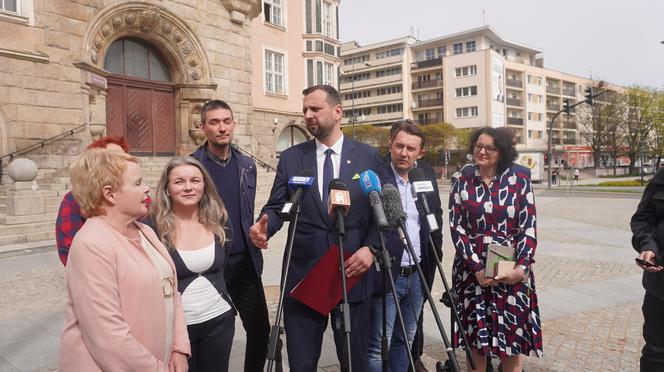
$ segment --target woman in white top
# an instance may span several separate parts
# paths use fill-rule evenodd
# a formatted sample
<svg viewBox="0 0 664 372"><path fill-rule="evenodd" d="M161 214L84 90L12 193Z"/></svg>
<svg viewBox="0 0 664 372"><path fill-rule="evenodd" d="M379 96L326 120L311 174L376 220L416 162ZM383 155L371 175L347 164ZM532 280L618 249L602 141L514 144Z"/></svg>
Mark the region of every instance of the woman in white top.
<svg viewBox="0 0 664 372"><path fill-rule="evenodd" d="M189 361L189 371L194 372L219 371L228 371L228 366L234 333L235 309L228 294L223 275L223 271L230 245L232 230L224 204L216 192L214 184L204 167L192 157L176 157L167 164L157 187L155 199L151 209L152 222L160 239L168 249L176 267L178 282L178 290L181 294L191 347L191 357Z"/></svg>

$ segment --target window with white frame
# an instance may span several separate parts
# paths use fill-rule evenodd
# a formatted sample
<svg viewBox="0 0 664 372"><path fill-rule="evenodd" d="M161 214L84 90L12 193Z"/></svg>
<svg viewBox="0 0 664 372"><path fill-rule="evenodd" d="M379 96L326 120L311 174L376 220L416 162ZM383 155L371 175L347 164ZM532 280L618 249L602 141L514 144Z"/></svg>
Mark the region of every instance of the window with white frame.
<svg viewBox="0 0 664 372"><path fill-rule="evenodd" d="M465 107L457 108L456 111L456 118L478 117L478 107L476 106L471 106L469 107Z"/></svg>
<svg viewBox="0 0 664 372"><path fill-rule="evenodd" d="M457 43L453 44L453 53L454 55L463 53L463 43Z"/></svg>
<svg viewBox="0 0 664 372"><path fill-rule="evenodd" d="M331 63L325 62L324 65L324 79L323 84L327 85L336 86L335 82L334 65Z"/></svg>
<svg viewBox="0 0 664 372"><path fill-rule="evenodd" d="M282 16L283 0L263 0L263 6L265 21L272 24L280 26L284 26Z"/></svg>
<svg viewBox="0 0 664 372"><path fill-rule="evenodd" d="M455 77L468 76L477 74L477 66L475 65L468 65L470 66L465 66L456 68L455 71Z"/></svg>
<svg viewBox="0 0 664 372"><path fill-rule="evenodd" d="M466 52L475 52L476 50L476 41L471 41L466 43Z"/></svg>
<svg viewBox="0 0 664 372"><path fill-rule="evenodd" d="M543 115L542 113L532 112L528 112L528 120L533 121L543 121Z"/></svg>
<svg viewBox="0 0 664 372"><path fill-rule="evenodd" d="M270 93L277 94L285 94L285 89L284 84L285 78L284 73L285 69L284 65L285 59L284 54L265 49L265 90Z"/></svg>
<svg viewBox="0 0 664 372"><path fill-rule="evenodd" d="M477 86L468 86L470 87L466 87L456 88L456 96L457 98L462 97L476 96L477 94Z"/></svg>
<svg viewBox="0 0 664 372"><path fill-rule="evenodd" d="M332 4L327 2L323 2L322 15L323 35L327 37L334 38L333 29L332 12L333 14Z"/></svg>
<svg viewBox="0 0 664 372"><path fill-rule="evenodd" d="M18 0L0 0L0 11L2 11L17 14L19 13L19 7Z"/></svg>

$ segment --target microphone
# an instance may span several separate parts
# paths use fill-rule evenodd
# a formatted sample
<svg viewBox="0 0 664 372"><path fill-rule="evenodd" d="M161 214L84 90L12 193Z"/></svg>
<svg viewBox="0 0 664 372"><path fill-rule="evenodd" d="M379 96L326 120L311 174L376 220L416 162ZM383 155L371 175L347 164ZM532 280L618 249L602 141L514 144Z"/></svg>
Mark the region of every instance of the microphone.
<svg viewBox="0 0 664 372"><path fill-rule="evenodd" d="M328 188L329 193L328 202L328 214L332 216L339 212L344 216L347 216L351 204L349 191L347 186L341 180L337 178L330 181Z"/></svg>
<svg viewBox="0 0 664 372"><path fill-rule="evenodd" d="M315 177L313 177L313 172L309 169L305 169L297 176L293 176L289 179L288 183L289 189L295 189L290 201L286 202L282 208L281 213L283 219L288 219L290 216L294 207L298 204L300 199L305 191L314 183Z"/></svg>
<svg viewBox="0 0 664 372"><path fill-rule="evenodd" d="M429 231L439 230L438 223L433 213L431 213L425 194L429 192L434 192L434 188L432 182L426 179L421 169L417 168L412 168L408 173L409 182L411 183L411 192L414 199L415 197L420 208L418 208L421 215L428 223Z"/></svg>
<svg viewBox="0 0 664 372"><path fill-rule="evenodd" d="M379 229L385 229L389 227L381 202L379 193L382 189L380 181L375 172L371 170L366 170L360 174L359 180L361 188L365 195L367 195L369 199L369 203L373 210L374 219L376 224Z"/></svg>
<svg viewBox="0 0 664 372"><path fill-rule="evenodd" d="M350 195L347 186L338 178L330 181L328 188L329 193L328 202L328 212L331 216L335 216L337 231L340 236L346 235L345 234L344 216L347 215L350 205Z"/></svg>
<svg viewBox="0 0 664 372"><path fill-rule="evenodd" d="M403 225L407 217L403 209L399 190L391 184L386 184L379 195L383 205L386 218L389 226L398 231L402 243L406 246L407 242Z"/></svg>

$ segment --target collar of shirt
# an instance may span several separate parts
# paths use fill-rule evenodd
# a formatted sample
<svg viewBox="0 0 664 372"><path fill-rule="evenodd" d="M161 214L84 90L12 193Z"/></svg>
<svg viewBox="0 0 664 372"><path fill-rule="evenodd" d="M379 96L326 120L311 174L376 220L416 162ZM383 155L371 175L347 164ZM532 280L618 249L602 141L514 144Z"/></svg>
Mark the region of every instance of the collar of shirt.
<svg viewBox="0 0 664 372"><path fill-rule="evenodd" d="M338 178L340 173L341 154L344 140L343 134L333 146L329 147L321 143L318 139L315 139L316 149L317 175L317 180L319 192L322 198L323 192L323 187L328 187L328 185L323 185L323 173L325 158L325 151L330 147L335 152L331 156L333 167L333 178Z"/></svg>
<svg viewBox="0 0 664 372"><path fill-rule="evenodd" d="M232 152L229 148L229 154L227 158L226 159L222 159L217 156L217 155L210 151L209 150L207 144L204 148L204 150L206 157L219 165L224 166L228 165L228 164L231 159L232 155Z"/></svg>

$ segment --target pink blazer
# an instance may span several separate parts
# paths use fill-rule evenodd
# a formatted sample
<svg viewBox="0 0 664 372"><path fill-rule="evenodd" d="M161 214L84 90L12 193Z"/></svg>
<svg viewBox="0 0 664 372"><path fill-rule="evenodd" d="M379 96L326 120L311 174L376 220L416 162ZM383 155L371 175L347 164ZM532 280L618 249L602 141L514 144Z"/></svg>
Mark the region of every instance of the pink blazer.
<svg viewBox="0 0 664 372"><path fill-rule="evenodd" d="M168 371L168 361L163 361L165 334L165 313L162 283L152 262L142 248L132 245L119 233L98 217L89 218L74 238L65 272L67 299L65 326L61 337L60 352L60 371L114 371ZM175 304L172 350L190 355L189 340L180 297L176 282L172 298ZM168 252L149 227L137 222L140 229L159 252L170 264L175 273L175 267Z"/></svg>

